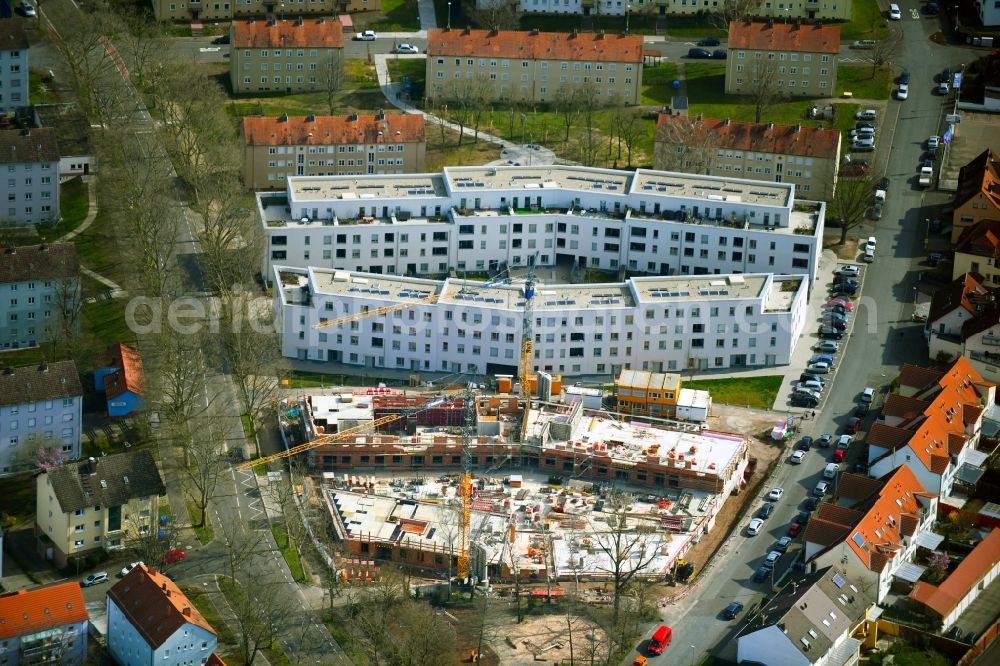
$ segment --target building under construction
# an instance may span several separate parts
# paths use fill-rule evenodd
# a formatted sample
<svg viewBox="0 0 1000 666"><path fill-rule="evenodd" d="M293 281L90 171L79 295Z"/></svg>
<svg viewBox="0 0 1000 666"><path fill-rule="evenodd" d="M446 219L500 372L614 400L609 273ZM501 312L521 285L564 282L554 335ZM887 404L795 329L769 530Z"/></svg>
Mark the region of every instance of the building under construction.
<svg viewBox="0 0 1000 666"><path fill-rule="evenodd" d="M457 514L462 506L457 473L463 466L463 446L476 473L471 509L469 553L469 572L477 578L604 577L612 567L601 545L609 529L605 501L619 489L636 498L627 513L628 526L643 535L632 546L650 561L645 573L663 575L710 528L726 500L741 488L748 463L748 445L743 435L710 431L697 424L652 420L626 423L620 415L586 409L583 404L535 403L526 418L521 400L504 396L475 396L475 422L458 428L449 414L463 412L462 399L442 401L439 416L411 420L408 434L360 434L343 441L327 442L312 451L312 469L324 479L324 497L338 538L344 542L348 557L392 561L439 574L455 573L459 551ZM315 417L321 407L327 433L340 425L331 421L330 401L311 398L301 403L306 419ZM362 422L351 398L341 405L350 425ZM394 397L389 404L418 407L420 399ZM372 398L372 419L380 399Z"/></svg>

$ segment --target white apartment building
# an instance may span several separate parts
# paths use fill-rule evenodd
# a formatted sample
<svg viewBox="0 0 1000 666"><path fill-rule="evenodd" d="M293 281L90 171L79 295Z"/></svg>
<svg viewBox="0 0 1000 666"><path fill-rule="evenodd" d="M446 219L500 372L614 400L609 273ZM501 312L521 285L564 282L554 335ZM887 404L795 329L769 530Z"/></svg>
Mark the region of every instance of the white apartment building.
<svg viewBox="0 0 1000 666"><path fill-rule="evenodd" d="M795 184L645 170L626 171L570 166L512 167L455 167L433 174L289 177L285 192L258 192L258 212L267 240L261 274L270 281L275 265L302 268L314 267L382 274L445 276L452 270L484 273L510 267L570 265L581 268L661 275L688 275L776 273L815 277L823 233L825 203L795 200Z"/></svg>
<svg viewBox="0 0 1000 666"><path fill-rule="evenodd" d="M6 179L5 199L0 200L0 223L17 226L57 221L60 217L59 190L59 176L60 156L55 130L48 128L0 130L0 179Z"/></svg>
<svg viewBox="0 0 1000 666"><path fill-rule="evenodd" d="M981 19L983 27L991 27L1000 25L1000 1L996 0L974 0L974 6Z"/></svg>
<svg viewBox="0 0 1000 666"><path fill-rule="evenodd" d="M643 277L607 284L537 284L532 302L533 370L572 375L617 374L623 369L662 371L786 365L805 325L808 279L803 276L745 275L693 277ZM451 279L441 281L314 268L303 269L277 265L273 268L275 315L279 318L282 355L303 360L331 361L364 367L472 374L517 374L525 304L522 283L488 283ZM320 322L400 303L413 304L390 312L316 329Z"/></svg>
<svg viewBox="0 0 1000 666"><path fill-rule="evenodd" d="M29 85L28 81L29 65L28 58L29 44L25 27L26 21L19 18L12 18L0 21L0 113L5 113L21 107L29 106Z"/></svg>
<svg viewBox="0 0 1000 666"><path fill-rule="evenodd" d="M79 311L81 306L79 261L75 246L70 242L4 248L0 252L0 350L20 349L36 347L43 343L60 339L64 334L79 329Z"/></svg>
<svg viewBox="0 0 1000 666"><path fill-rule="evenodd" d="M74 361L62 361L35 366L8 367L0 371L0 475L34 468L34 451L43 445L59 451L64 461L80 457L82 421L82 386Z"/></svg>

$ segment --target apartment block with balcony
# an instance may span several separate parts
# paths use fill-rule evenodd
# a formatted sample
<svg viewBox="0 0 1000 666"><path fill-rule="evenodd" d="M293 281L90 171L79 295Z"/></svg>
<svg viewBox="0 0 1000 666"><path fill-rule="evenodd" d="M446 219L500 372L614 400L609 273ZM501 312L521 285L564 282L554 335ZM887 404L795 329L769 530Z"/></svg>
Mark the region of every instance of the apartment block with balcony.
<svg viewBox="0 0 1000 666"><path fill-rule="evenodd" d="M36 527L37 547L43 556L62 568L72 559L99 550L112 551L124 549L129 539L135 539L156 529L161 496L165 495L166 490L155 461L148 450L106 456L49 468L36 477Z"/></svg>
<svg viewBox="0 0 1000 666"><path fill-rule="evenodd" d="M747 95L766 88L772 95L794 97L833 97L836 93L837 70L840 48L840 28L836 26L768 22L734 21L729 24L728 55L726 62L725 89L726 94Z"/></svg>
<svg viewBox="0 0 1000 666"><path fill-rule="evenodd" d="M318 176L420 173L425 169L426 144L424 116L415 114L387 113L381 111L376 114L354 114L331 116L314 116L244 117L243 122L243 184L252 189L285 189L287 176Z"/></svg>
<svg viewBox="0 0 1000 666"><path fill-rule="evenodd" d="M0 594L0 663L9 666L44 664L58 664L64 666L80 666L87 661L89 616L81 588L77 581L56 584Z"/></svg>
<svg viewBox="0 0 1000 666"><path fill-rule="evenodd" d="M503 267L525 268L531 260L541 267L560 265L614 272L622 269L650 275L695 275L759 273L816 275L826 207L824 203L797 199L792 184L646 170L626 171L570 166L498 167L446 167L442 173L395 176L290 177L285 193L258 192L257 207L267 242L261 273L270 281L274 264L304 268L311 266L374 273L440 277L452 270L486 273Z"/></svg>
<svg viewBox="0 0 1000 666"><path fill-rule="evenodd" d="M0 178L6 178L5 200L0 201L0 224L18 226L53 222L60 219L59 186L60 153L55 131L49 128L13 129L0 130Z"/></svg>
<svg viewBox="0 0 1000 666"><path fill-rule="evenodd" d="M344 38L341 24L338 20L297 18L293 20L276 19L262 20L234 20L230 27L230 79L233 92L237 94L252 93L293 93L321 91L333 87L339 88L343 62L342 58Z"/></svg>
<svg viewBox="0 0 1000 666"><path fill-rule="evenodd" d="M81 449L83 391L76 365L72 360L21 367L7 367L0 371L0 476L36 468L41 461L73 460L79 457Z"/></svg>
<svg viewBox="0 0 1000 666"><path fill-rule="evenodd" d="M29 43L26 30L27 21L16 17L0 21L0 114L30 105L28 76L29 72Z"/></svg>
<svg viewBox="0 0 1000 666"><path fill-rule="evenodd" d="M576 105L633 105L639 103L642 83L643 41L642 35L565 33L519 31L430 29L428 33L425 98L429 101L445 102L474 95L504 103L553 102L561 96L575 96Z"/></svg>
<svg viewBox="0 0 1000 666"><path fill-rule="evenodd" d="M240 18L278 16L283 19L285 15L292 17L317 14L331 16L341 13L349 13L381 10L381 0L153 0L153 8L156 21L222 21Z"/></svg>
<svg viewBox="0 0 1000 666"><path fill-rule="evenodd" d="M733 176L794 183L798 193L815 199L831 200L836 186L841 150L841 134L839 130L767 123L752 123L661 113L658 119L655 142L654 165L657 169L728 177Z"/></svg>
<svg viewBox="0 0 1000 666"><path fill-rule="evenodd" d="M533 371L574 375L617 374L626 369L648 369L654 372L785 365L805 328L807 281L803 276L747 275L631 278L625 282L600 284L539 284L535 304ZM273 267L275 310L279 318L282 355L302 360L330 361L354 366L476 375L519 374L523 305L522 287L516 283L501 285L461 280L429 280L324 269ZM316 329L324 321L385 306L398 308L389 314Z"/></svg>

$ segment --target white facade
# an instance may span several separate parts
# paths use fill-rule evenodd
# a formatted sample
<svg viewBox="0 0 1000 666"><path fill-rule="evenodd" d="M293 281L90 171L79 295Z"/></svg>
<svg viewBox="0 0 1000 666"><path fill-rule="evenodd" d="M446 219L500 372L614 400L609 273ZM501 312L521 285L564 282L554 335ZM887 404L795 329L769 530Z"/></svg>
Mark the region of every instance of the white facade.
<svg viewBox="0 0 1000 666"><path fill-rule="evenodd" d="M536 257L535 266L571 265L580 268L660 275L689 275L774 273L816 276L826 207L823 203L796 201L792 184L641 170L635 172L579 167L447 167L442 173L389 176L291 177L284 193L257 193L258 211L268 241L261 272L269 281L275 265L302 268L317 267L373 273L442 276L453 270L485 273L504 266L525 267Z"/></svg>
<svg viewBox="0 0 1000 666"><path fill-rule="evenodd" d="M632 278L621 284L537 285L533 300L534 370L571 375L617 374L623 368L664 371L786 365L805 324L808 280L801 276L778 276L757 274L690 278ZM282 353L286 357L369 367L473 374L517 374L524 302L520 284L501 285L449 279L444 281L275 266L275 310L280 323ZM317 329L318 322L399 303L408 306L389 313Z"/></svg>
<svg viewBox="0 0 1000 666"><path fill-rule="evenodd" d="M118 666L197 666L205 663L216 648L217 640L215 635L192 623L186 623L181 626L155 650L130 621L113 599L108 597L107 605L108 613L108 649Z"/></svg>
<svg viewBox="0 0 1000 666"><path fill-rule="evenodd" d="M17 48L0 48L0 112L4 113L30 105L28 75L29 71L28 50L27 46L21 49L19 44ZM11 19L16 22L20 19Z"/></svg>

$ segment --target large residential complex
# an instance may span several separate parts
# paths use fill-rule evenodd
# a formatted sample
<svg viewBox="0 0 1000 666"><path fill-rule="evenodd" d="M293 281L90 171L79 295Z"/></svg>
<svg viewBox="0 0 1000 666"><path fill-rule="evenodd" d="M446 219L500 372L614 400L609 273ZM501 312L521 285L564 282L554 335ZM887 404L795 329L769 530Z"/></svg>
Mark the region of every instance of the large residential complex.
<svg viewBox="0 0 1000 666"><path fill-rule="evenodd" d="M304 116L248 117L243 118L243 182L250 189L285 189L287 176L314 176L421 173L424 169L426 145L423 115L379 112L373 115Z"/></svg>
<svg viewBox="0 0 1000 666"><path fill-rule="evenodd" d="M92 458L78 463L51 467L36 477L36 533L39 548L47 559L62 567L72 558L102 550L109 551L124 550L129 539L135 540L157 528L160 498L166 491L154 459L148 450Z"/></svg>
<svg viewBox="0 0 1000 666"><path fill-rule="evenodd" d="M830 97L836 94L837 68L840 45L840 30L838 26L806 25L795 23L751 22L734 21L729 24L728 57L726 63L725 92L729 94L753 94L766 88L772 96L797 96Z"/></svg>
<svg viewBox="0 0 1000 666"><path fill-rule="evenodd" d="M812 198L831 201L835 189L841 153L841 134L839 130L787 125L740 122L727 119L710 119L661 113L657 124L654 165L656 169L729 177L750 178L795 184L797 192Z"/></svg>
<svg viewBox="0 0 1000 666"><path fill-rule="evenodd" d="M0 226L36 224L55 221L60 218L59 190L59 176L60 154L55 131L48 128L31 129L12 129L0 130L0 164L6 167L1 177L6 180L6 199L0 202Z"/></svg>
<svg viewBox="0 0 1000 666"><path fill-rule="evenodd" d="M795 200L795 185L644 170L624 171L582 167L549 166L541 167L446 167L442 173L395 176L289 177L285 193L257 193L258 212L268 241L261 274L271 281L274 265L339 269L372 273L443 276L451 270L484 272L513 267L562 265L617 273L620 269L655 275L697 275L743 273L800 274L815 278L826 210L823 203Z"/></svg>
<svg viewBox="0 0 1000 666"><path fill-rule="evenodd" d="M634 16L655 14L661 16L688 16L706 14L720 10L724 3L719 0L518 0L518 9L525 13L581 15L624 16L627 12ZM847 20L851 18L852 0L800 0L796 2L780 2L776 0L761 0L753 13L758 17L778 19ZM477 7L484 8L495 5L498 0L476 0Z"/></svg>
<svg viewBox="0 0 1000 666"><path fill-rule="evenodd" d="M66 243L11 247L0 250L0 325L0 350L36 347L43 343L60 339L64 333L76 330L79 326L80 290L79 259L74 245Z"/></svg>
<svg viewBox="0 0 1000 666"><path fill-rule="evenodd" d="M789 363L792 350L805 326L808 280L801 276L749 275L633 278L621 284L540 284L533 300L534 370L573 375L616 374L627 368L664 371L783 365ZM282 355L303 360L334 361L356 366L470 374L517 374L524 304L522 289L518 284L490 286L480 282L453 280L438 281L323 269L295 269L275 265L275 308L281 322ZM384 315L315 329L317 323L341 316L399 304L414 304Z"/></svg>
<svg viewBox="0 0 1000 666"><path fill-rule="evenodd" d="M0 664L12 666L42 664L56 664L68 666L78 666L85 663L88 650L89 617L81 587L75 580L45 587L23 589L0 595Z"/></svg>
<svg viewBox="0 0 1000 666"><path fill-rule="evenodd" d="M234 93L280 92L284 93L318 91L333 88L339 89L342 70L343 31L340 22L321 18L315 19L234 21L231 25L230 72L231 87Z"/></svg>
<svg viewBox="0 0 1000 666"><path fill-rule="evenodd" d="M140 564L110 589L107 595L107 626L108 650L116 663L131 666L200 666L209 662L217 645L217 636L214 629L169 576Z"/></svg>
<svg viewBox="0 0 1000 666"><path fill-rule="evenodd" d="M196 21L200 20L217 21L239 18L262 17L270 15L289 16L316 14L330 16L346 12L379 11L381 0L215 0L208 1L196 0L153 0L153 8L156 21Z"/></svg>
<svg viewBox="0 0 1000 666"><path fill-rule="evenodd" d="M0 475L36 468L41 460L55 461L79 458L81 448L83 391L76 365L72 360L28 366L4 368L0 373ZM51 449L51 454L39 455L41 449Z"/></svg>
<svg viewBox="0 0 1000 666"><path fill-rule="evenodd" d="M993 150L988 148L959 170L957 189L953 201L953 212L951 242L957 243L965 231L977 223L986 220L1000 221L1000 158Z"/></svg>
<svg viewBox="0 0 1000 666"><path fill-rule="evenodd" d="M575 105L637 104L640 98L643 58L643 37L639 35L560 33L546 32L430 29L428 33L425 95L428 101L468 99L470 95L505 102L553 102L561 97L576 96Z"/></svg>
<svg viewBox="0 0 1000 666"><path fill-rule="evenodd" d="M25 22L18 18L0 20L0 114L29 105L28 65L29 42L25 29Z"/></svg>

